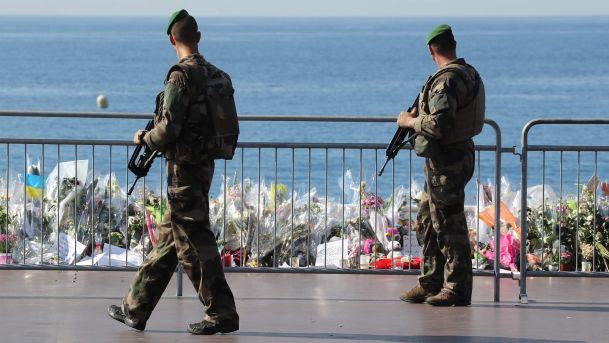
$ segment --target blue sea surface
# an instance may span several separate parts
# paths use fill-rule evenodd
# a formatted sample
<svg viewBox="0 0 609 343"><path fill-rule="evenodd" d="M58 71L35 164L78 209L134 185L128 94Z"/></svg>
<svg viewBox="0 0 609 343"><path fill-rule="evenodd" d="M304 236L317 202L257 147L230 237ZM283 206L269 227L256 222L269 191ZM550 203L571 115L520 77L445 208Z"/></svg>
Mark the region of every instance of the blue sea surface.
<svg viewBox="0 0 609 343"><path fill-rule="evenodd" d="M199 27L203 35L201 49L206 58L229 73L235 84L238 110L241 114L314 115L353 115L394 116L410 105L426 79L436 68L429 56L424 40L426 33L438 23L447 22L452 25L458 44L458 54L478 69L486 85L487 116L501 125L504 146L519 145L522 126L533 118L564 117L573 118L606 117L609 106L609 17L566 18L199 18ZM0 110L29 110L98 112L95 100L98 94L106 94L110 105L106 111L151 113L155 96L161 90L168 67L176 62L176 56L165 34L165 18L85 17L2 17L0 21ZM306 142L388 142L395 130L394 124L362 124L242 123L241 141ZM135 120L79 120L2 118L2 137L130 139L133 131L146 123ZM538 144L558 144L609 145L607 127L578 127L562 126L532 130L532 142ZM576 178L576 154L564 154L564 173L560 169L561 155L547 153L545 178L556 181L564 176L566 185L574 185ZM607 155L581 154L581 180L590 177L596 168L601 178L609 178ZM520 168L517 156L505 155L503 172L515 186L519 182ZM491 154L482 154L482 182L492 178L493 160ZM541 183L541 154L532 161L533 183ZM292 170L290 151L281 153L280 174ZM493 131L488 128L475 140L479 144L494 144ZM345 159L356 164L345 167L357 173L359 155L350 151ZM408 153L403 153L397 170L404 174L409 166ZM323 153L313 155L313 170L323 166ZM331 153L330 160L340 169L341 151ZM363 172L364 178L370 179L376 169L368 163ZM250 156L247 164L256 174L256 156ZM323 184L324 176L314 172L314 184ZM273 155L265 163L272 171ZM308 157L297 151L298 162ZM419 166L412 173L420 180ZM378 161L382 164L383 156L379 151ZM366 152L366 161L373 156Z"/></svg>

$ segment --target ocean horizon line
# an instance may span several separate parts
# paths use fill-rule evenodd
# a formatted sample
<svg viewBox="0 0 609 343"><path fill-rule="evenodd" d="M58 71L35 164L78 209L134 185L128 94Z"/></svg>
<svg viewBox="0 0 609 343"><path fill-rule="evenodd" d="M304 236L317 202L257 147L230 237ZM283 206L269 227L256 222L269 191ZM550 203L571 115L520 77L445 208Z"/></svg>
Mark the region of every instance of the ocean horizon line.
<svg viewBox="0 0 609 343"><path fill-rule="evenodd" d="M255 15L245 16L237 15L233 16L229 15L204 15L193 13L196 17L219 19L403 19L447 19L451 20L458 19L466 19L470 18L477 19L572 19L609 19L609 14L563 15L520 15L516 16L512 15L472 15L440 16L418 15L394 15L390 16L384 15L357 16L347 15L319 15L311 16L307 15L299 16L269 16ZM166 19L166 15L127 15L105 14L31 14L20 13L16 14L0 14L0 18L97 18L149 18L154 19L159 18Z"/></svg>

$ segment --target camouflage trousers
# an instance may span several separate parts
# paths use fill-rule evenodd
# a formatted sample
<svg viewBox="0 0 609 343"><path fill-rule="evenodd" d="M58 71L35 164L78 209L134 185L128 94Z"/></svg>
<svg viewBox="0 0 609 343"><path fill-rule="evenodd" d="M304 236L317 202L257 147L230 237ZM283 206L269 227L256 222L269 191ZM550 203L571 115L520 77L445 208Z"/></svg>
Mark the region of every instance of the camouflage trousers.
<svg viewBox="0 0 609 343"><path fill-rule="evenodd" d="M157 243L139 269L126 296L123 300L123 309L130 318L146 322L168 284L179 262L185 274L189 277L203 305L205 314L204 319L211 321L238 321L234 298L224 275L215 238L210 228L208 194L214 171L214 161L207 161L198 165L181 165L167 160L167 176L169 211L165 215L163 222L156 231Z"/></svg>
<svg viewBox="0 0 609 343"><path fill-rule="evenodd" d="M469 242L467 225L464 210L465 186L472 176L474 168L474 158L473 142L464 148L456 149L445 148L438 156L426 159L424 168L425 176L425 187L420 203L417 218L418 237L422 237L423 259L421 275L418 280L420 286L431 291L436 291L443 288L450 290L458 295L467 299L471 299L472 287L472 275L471 248Z"/></svg>

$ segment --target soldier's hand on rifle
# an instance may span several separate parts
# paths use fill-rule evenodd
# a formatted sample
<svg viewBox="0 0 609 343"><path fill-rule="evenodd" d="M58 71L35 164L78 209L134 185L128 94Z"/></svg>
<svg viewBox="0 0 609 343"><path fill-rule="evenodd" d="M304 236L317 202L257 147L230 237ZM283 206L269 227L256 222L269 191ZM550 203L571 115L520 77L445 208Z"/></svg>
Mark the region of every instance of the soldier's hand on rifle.
<svg viewBox="0 0 609 343"><path fill-rule="evenodd" d="M134 136L133 141L135 145L140 145L144 144L143 138L147 131L143 130L139 130L135 132Z"/></svg>
<svg viewBox="0 0 609 343"><path fill-rule="evenodd" d="M399 115L396 122L399 127L404 128L414 128L414 124L417 113L417 108L413 108L410 112L406 111L402 111Z"/></svg>

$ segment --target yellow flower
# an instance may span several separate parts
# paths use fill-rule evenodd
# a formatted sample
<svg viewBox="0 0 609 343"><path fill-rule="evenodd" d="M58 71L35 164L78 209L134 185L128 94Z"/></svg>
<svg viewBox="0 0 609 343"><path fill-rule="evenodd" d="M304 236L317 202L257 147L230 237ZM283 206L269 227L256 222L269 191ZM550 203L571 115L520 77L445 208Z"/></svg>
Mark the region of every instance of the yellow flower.
<svg viewBox="0 0 609 343"><path fill-rule="evenodd" d="M590 244L582 243L581 245L580 243L580 248L582 257L587 261L591 261L593 256L594 250L592 245Z"/></svg>

